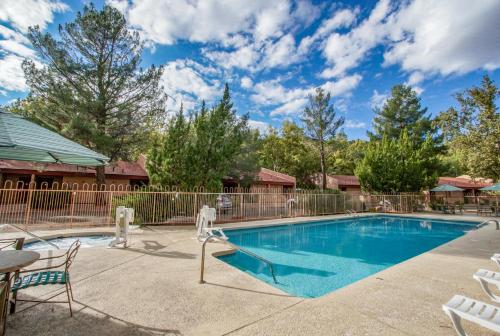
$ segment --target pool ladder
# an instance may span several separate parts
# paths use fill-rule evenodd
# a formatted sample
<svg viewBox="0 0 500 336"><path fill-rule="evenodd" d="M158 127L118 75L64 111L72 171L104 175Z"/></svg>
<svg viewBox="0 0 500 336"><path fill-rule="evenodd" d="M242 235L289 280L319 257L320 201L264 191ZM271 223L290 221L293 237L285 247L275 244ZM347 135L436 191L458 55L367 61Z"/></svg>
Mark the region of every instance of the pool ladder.
<svg viewBox="0 0 500 336"><path fill-rule="evenodd" d="M491 222L494 222L496 225L496 230L498 230L500 229L500 225L498 221L499 220L492 219L488 219L490 220L486 220L476 225L477 230L478 229L486 225Z"/></svg>
<svg viewBox="0 0 500 336"><path fill-rule="evenodd" d="M27 230L21 228L16 225L12 224L2 224L1 223L0 228L4 226L9 226L22 232L40 241L53 247L57 249L61 249L57 245L46 240L42 238Z"/></svg>
<svg viewBox="0 0 500 336"><path fill-rule="evenodd" d="M199 283L201 284L205 283L204 279L205 257L205 247L208 242L213 242L218 241L224 243L241 252L257 259L267 264L269 267L274 283L276 284L278 283L274 272L273 264L268 260L252 252L230 242L226 240L216 236L211 236L206 238L202 245L202 253L200 273L200 278Z"/></svg>

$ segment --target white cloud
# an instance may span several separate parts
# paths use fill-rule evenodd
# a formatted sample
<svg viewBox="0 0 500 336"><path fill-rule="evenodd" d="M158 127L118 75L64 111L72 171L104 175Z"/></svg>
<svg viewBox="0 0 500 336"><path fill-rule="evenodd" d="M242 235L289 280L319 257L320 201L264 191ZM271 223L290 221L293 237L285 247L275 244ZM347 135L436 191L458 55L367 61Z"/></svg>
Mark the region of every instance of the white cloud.
<svg viewBox="0 0 500 336"><path fill-rule="evenodd" d="M1 59L0 60L0 88L10 91L24 91L27 89L23 72L21 66L23 58L13 55L8 55Z"/></svg>
<svg viewBox="0 0 500 336"><path fill-rule="evenodd" d="M252 79L247 76L246 76L242 78L241 79L241 84L240 84L242 88L248 89L252 88L253 84L253 83Z"/></svg>
<svg viewBox="0 0 500 336"><path fill-rule="evenodd" d="M259 53L250 45L247 45L233 51L228 52L226 51L207 51L203 54L210 60L214 62L225 69L229 69L234 67L244 69L250 70L254 69L260 57Z"/></svg>
<svg viewBox="0 0 500 336"><path fill-rule="evenodd" d="M47 25L53 21L55 12L63 12L69 9L67 5L59 1L41 0L2 0L0 3L0 20L9 24L12 28L0 24L0 57L0 91L5 95L9 91L25 91L28 89L26 85L23 71L21 66L22 62L26 57L36 61L35 53L30 44L28 39L24 36L30 26L38 25L42 31Z"/></svg>
<svg viewBox="0 0 500 336"><path fill-rule="evenodd" d="M333 13L332 17L323 21L320 26L313 35L303 38L299 46L299 51L302 53L306 53L309 49L312 44L318 40L322 39L330 33L340 28L345 28L351 26L355 20L359 12L357 8L353 10L347 9L342 9L337 11Z"/></svg>
<svg viewBox="0 0 500 336"><path fill-rule="evenodd" d="M189 60L176 60L166 64L162 78L162 83L167 94L174 98L169 101L169 108L177 110L183 101L186 112L194 107L195 101L204 100L208 102L212 101L216 96L221 94L222 90L219 80L214 79L210 80L205 75L205 79L202 75L196 68L203 69L204 66Z"/></svg>
<svg viewBox="0 0 500 336"><path fill-rule="evenodd" d="M373 94L370 99L370 105L372 109L375 109L382 108L389 96L389 94L387 93L379 93L376 89L375 91L374 89Z"/></svg>
<svg viewBox="0 0 500 336"><path fill-rule="evenodd" d="M38 25L43 31L47 24L53 21L54 12L63 12L69 9L67 5L60 1L42 0L2 0L0 3L0 20L3 21L10 22L15 28L27 33L28 27Z"/></svg>
<svg viewBox="0 0 500 336"><path fill-rule="evenodd" d="M179 40L188 40L194 42L221 42L241 32L252 32L257 39L264 39L268 37L278 35L284 25L289 23L287 16L290 9L289 1L282 1L277 4L266 0L228 0L224 1L210 0L132 0L128 6L124 6L122 1L113 0L108 3L116 5L126 12L130 22L133 26L141 31L144 37L156 43L165 44L172 44Z"/></svg>
<svg viewBox="0 0 500 336"><path fill-rule="evenodd" d="M364 122L357 121L347 119L344 126L346 128L354 129L359 128L366 128L366 123Z"/></svg>
<svg viewBox="0 0 500 336"><path fill-rule="evenodd" d="M258 104L268 106L277 106L270 113L271 116L284 115L291 115L301 113L307 103L309 94L314 94L315 87L308 87L288 89L279 83L279 80L271 80L258 83L254 86L254 93L250 98ZM351 91L357 87L362 77L357 74L342 78L337 81L329 81L320 86L325 90L331 93L332 97L347 96Z"/></svg>
<svg viewBox="0 0 500 336"><path fill-rule="evenodd" d="M343 77L336 81L329 81L325 83L321 86L324 90L328 92L333 96L338 96L348 94L357 87L361 80L362 76L358 74L354 74L354 75Z"/></svg>
<svg viewBox="0 0 500 336"><path fill-rule="evenodd" d="M496 0L485 0L472 3L467 0L415 0L395 14L390 23L390 32L393 43L391 49L384 54L385 64L400 64L403 70L410 71L417 71L447 75L454 73L461 74L481 68L489 70L500 68L500 28L497 20L500 15L500 2Z"/></svg>
<svg viewBox="0 0 500 336"><path fill-rule="evenodd" d="M22 57L27 57L31 58L35 56L35 54L34 50L26 46L25 45L14 40L0 40L0 50L1 50L8 53L12 53L18 55Z"/></svg>
<svg viewBox="0 0 500 336"><path fill-rule="evenodd" d="M346 71L355 67L359 64L369 50L382 41L385 36L385 29L384 22L391 9L389 0L380 0L368 17L356 27L345 34L335 32L328 37L323 52L327 60L333 66L324 70L320 76L327 78L342 76Z"/></svg>
<svg viewBox="0 0 500 336"><path fill-rule="evenodd" d="M406 84L412 86L421 83L425 78L424 74L422 72L418 71L416 71L411 74Z"/></svg>
<svg viewBox="0 0 500 336"><path fill-rule="evenodd" d="M271 111L270 114L271 116L286 115L295 115L301 113L305 107L308 101L307 98L299 98L290 101Z"/></svg>
<svg viewBox="0 0 500 336"><path fill-rule="evenodd" d="M399 5L393 4L388 0L380 0L367 18L346 33L332 32L324 45L323 54L331 66L324 70L321 75L325 78L343 76L349 70L357 67L366 57L370 50L380 45L385 46L384 65L398 64L405 71L411 74L407 84L416 85L423 81L426 74L462 74L478 69L494 70L500 67L500 30L498 24L498 18L500 14L500 2L496 0L486 0L475 2L473 6L469 0L416 0L403 2ZM301 44L309 42L303 40Z"/></svg>
<svg viewBox="0 0 500 336"><path fill-rule="evenodd" d="M269 123L266 122L249 119L248 122L249 127L255 129L259 130L260 133L263 134L267 133L270 126Z"/></svg>
<svg viewBox="0 0 500 336"><path fill-rule="evenodd" d="M300 59L300 55L296 52L295 40L292 34L290 33L280 38L276 43L270 44L268 46L265 50L265 55L261 63L261 67L266 68L281 67L285 67L296 62Z"/></svg>

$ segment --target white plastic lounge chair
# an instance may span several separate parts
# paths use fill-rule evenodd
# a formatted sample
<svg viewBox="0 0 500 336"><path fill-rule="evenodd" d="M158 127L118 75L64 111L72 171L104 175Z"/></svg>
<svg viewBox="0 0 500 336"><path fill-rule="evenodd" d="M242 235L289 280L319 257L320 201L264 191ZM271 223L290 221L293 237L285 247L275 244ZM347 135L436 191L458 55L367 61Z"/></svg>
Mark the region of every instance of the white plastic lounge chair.
<svg viewBox="0 0 500 336"><path fill-rule="evenodd" d="M493 260L500 268L500 253L496 253L498 254L494 254L491 258L492 262Z"/></svg>
<svg viewBox="0 0 500 336"><path fill-rule="evenodd" d="M224 233L221 228L214 228L213 223L216 219L216 208L208 208L208 206L203 206L203 207L198 214L196 223L197 231L197 237L199 241L205 241L207 238L214 237L220 238L226 240L228 239Z"/></svg>
<svg viewBox="0 0 500 336"><path fill-rule="evenodd" d="M489 288L489 284L493 285L500 289L500 273L487 270L483 269L479 269L472 277L479 282L480 282L481 286L485 292L491 299L491 300L495 302L500 303L500 296L495 295Z"/></svg>
<svg viewBox="0 0 500 336"><path fill-rule="evenodd" d="M442 306L443 311L449 316L458 335L463 336L467 336L461 324L461 318L462 318L487 328L496 332L500 332L500 308L493 305L488 304L460 295L455 295L450 301Z"/></svg>

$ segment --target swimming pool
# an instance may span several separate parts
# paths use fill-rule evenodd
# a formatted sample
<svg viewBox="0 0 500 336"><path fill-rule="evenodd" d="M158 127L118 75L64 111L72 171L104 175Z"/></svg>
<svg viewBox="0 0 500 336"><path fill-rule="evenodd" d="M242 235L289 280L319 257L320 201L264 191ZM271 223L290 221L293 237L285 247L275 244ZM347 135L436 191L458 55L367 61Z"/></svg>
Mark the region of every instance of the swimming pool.
<svg viewBox="0 0 500 336"><path fill-rule="evenodd" d="M114 238L114 236L98 235L93 236L82 236L62 237L50 239L46 240L56 245L63 251L67 250L73 242L79 239L81 243L81 248L94 247L107 247ZM36 242L26 243L22 249L29 250L54 250L55 247L40 241L34 241Z"/></svg>
<svg viewBox="0 0 500 336"><path fill-rule="evenodd" d="M228 229L224 230L230 241L272 262L278 284L274 283L267 264L241 252L220 256L219 259L235 267L292 295L302 297L318 297L340 288L441 245L463 235L469 230L474 229L477 223L392 216L370 216L363 217L246 229Z"/></svg>

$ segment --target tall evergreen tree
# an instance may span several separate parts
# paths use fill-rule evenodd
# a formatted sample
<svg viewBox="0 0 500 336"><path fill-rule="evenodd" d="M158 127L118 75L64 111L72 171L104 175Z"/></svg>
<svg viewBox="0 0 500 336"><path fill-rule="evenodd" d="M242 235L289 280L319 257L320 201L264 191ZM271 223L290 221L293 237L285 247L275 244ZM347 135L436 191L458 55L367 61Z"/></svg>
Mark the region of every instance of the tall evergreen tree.
<svg viewBox="0 0 500 336"><path fill-rule="evenodd" d="M194 173L192 176L192 185L199 186L203 186L210 189L219 189L222 185L222 180L229 172L233 164L240 152L248 126L248 116L238 117L232 103L230 93L229 87L226 83L222 98L218 104L208 112L204 106L193 122L193 131L194 135L189 155L191 162L190 167Z"/></svg>
<svg viewBox="0 0 500 336"><path fill-rule="evenodd" d="M325 93L322 88L317 88L314 96L309 95L308 99L308 103L302 115L302 121L305 125L306 133L313 141L316 145L320 158L320 166L322 177L322 189L325 190L327 185L326 174L327 170L326 151L326 142L335 136L340 127L344 124L344 118L336 115L333 104L330 103L331 97L330 93Z"/></svg>
<svg viewBox="0 0 500 336"><path fill-rule="evenodd" d="M448 142L450 150L449 156L458 157L458 160L466 166L466 171L471 175L477 177L486 177L500 180L500 113L496 104L500 96L500 91L489 77L485 75L482 80L481 86L468 89L456 96L459 105L459 109L453 107L442 113L436 118L436 122L441 128Z"/></svg>
<svg viewBox="0 0 500 336"><path fill-rule="evenodd" d="M163 116L165 98L160 82L162 68L151 67L145 70L140 69L141 56L143 47L137 32L129 31L124 16L112 6L106 6L100 11L89 5L77 14L74 21L59 27L59 34L57 38L49 33L44 34L37 26L29 29L28 37L43 63L41 67L28 60L23 63L23 68L32 96L45 102L44 108L37 111L34 118L49 121L58 120L52 126L66 136L90 148L106 155L112 160L127 159L141 149L149 138L145 134L149 132L156 119ZM104 167L97 167L97 181L101 186L105 181Z"/></svg>
<svg viewBox="0 0 500 336"><path fill-rule="evenodd" d="M154 184L183 187L187 187L187 177L189 173L189 168L187 165L187 160L190 132L190 123L185 118L182 104L180 110L169 123L166 133L157 135L154 139L148 154L147 168L151 182Z"/></svg>
<svg viewBox="0 0 500 336"><path fill-rule="evenodd" d="M392 139L385 135L380 141L371 141L368 146L365 156L355 170L356 175L359 177L362 188L367 191L384 192L416 192L436 184L438 173L434 170L436 158L436 155L431 155L434 147L432 138L429 136L419 145L415 145L407 130L403 129L398 139Z"/></svg>
<svg viewBox="0 0 500 336"><path fill-rule="evenodd" d="M424 141L427 135L434 133L431 119L426 115L427 108L422 108L420 100L417 94L410 86L400 85L395 85L391 91L391 97L387 99L382 108L378 108L374 110L375 116L373 120L373 128L374 132L368 132L371 139L380 140L385 136L390 139L398 139L405 128L413 141L414 139L415 144L419 144Z"/></svg>

